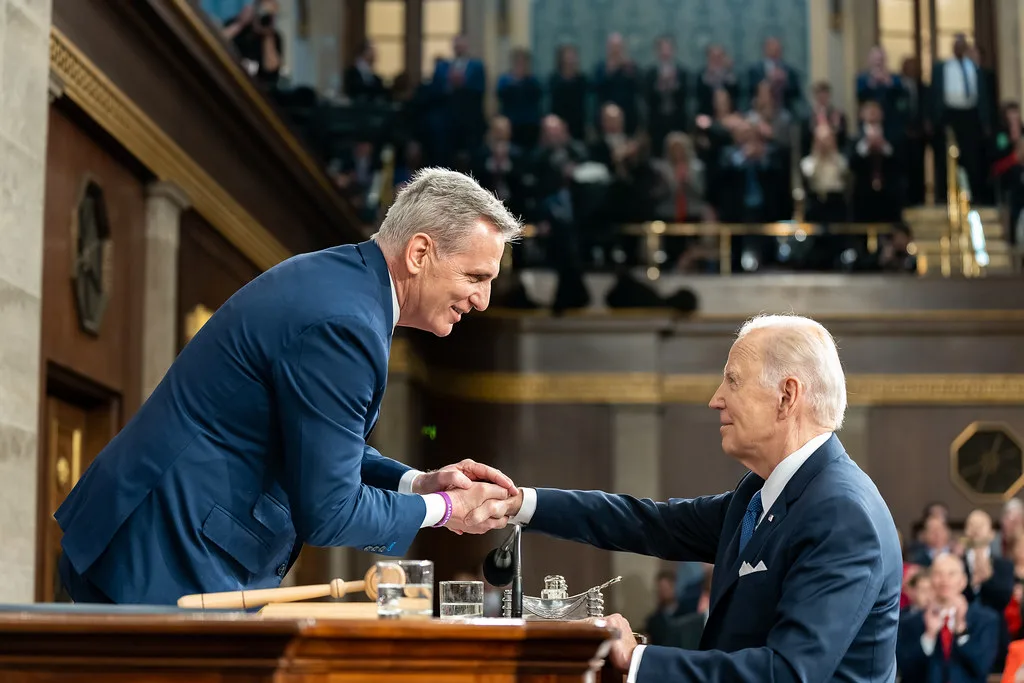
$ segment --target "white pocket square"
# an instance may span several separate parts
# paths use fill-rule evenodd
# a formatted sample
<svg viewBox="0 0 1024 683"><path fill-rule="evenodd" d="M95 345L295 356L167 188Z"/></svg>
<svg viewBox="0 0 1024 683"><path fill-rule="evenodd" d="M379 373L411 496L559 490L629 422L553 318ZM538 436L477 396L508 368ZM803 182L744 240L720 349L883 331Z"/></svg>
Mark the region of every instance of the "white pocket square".
<svg viewBox="0 0 1024 683"><path fill-rule="evenodd" d="M767 571L767 567L762 560L755 566L751 566L748 562L743 561L737 576L742 577L752 573Z"/></svg>

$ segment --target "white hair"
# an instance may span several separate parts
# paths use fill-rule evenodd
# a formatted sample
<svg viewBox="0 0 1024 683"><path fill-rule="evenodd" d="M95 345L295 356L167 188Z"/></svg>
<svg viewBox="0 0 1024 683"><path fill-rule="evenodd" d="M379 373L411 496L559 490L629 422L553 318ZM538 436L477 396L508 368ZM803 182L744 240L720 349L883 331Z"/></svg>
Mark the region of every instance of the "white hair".
<svg viewBox="0 0 1024 683"><path fill-rule="evenodd" d="M1003 508L1003 515L1014 513L1019 515L1024 514L1024 503L1018 498L1014 497L1006 501Z"/></svg>
<svg viewBox="0 0 1024 683"><path fill-rule="evenodd" d="M834 431L842 427L847 403L845 376L834 339L824 326L809 318L793 315L760 315L746 322L739 331L737 341L756 330L770 330L770 335L760 347L763 364L761 382L766 388L777 389L787 377L796 377L803 385L813 418L821 426Z"/></svg>
<svg viewBox="0 0 1024 683"><path fill-rule="evenodd" d="M417 172L409 183L400 191L373 239L384 249L402 249L415 234L423 232L434 240L441 256L459 252L467 236L481 219L493 226L508 243L515 240L522 234L522 224L493 193L484 188L470 176L443 168L426 168Z"/></svg>

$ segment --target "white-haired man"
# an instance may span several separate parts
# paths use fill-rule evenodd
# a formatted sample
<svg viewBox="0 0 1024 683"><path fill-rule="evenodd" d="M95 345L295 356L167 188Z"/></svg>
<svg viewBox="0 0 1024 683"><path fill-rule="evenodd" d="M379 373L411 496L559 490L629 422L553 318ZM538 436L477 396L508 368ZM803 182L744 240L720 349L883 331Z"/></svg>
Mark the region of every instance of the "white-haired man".
<svg viewBox="0 0 1024 683"><path fill-rule="evenodd" d="M902 564L898 536L891 515L873 483L851 460L833 432L841 426L847 404L844 374L832 336L818 322L795 316L763 316L744 324L729 354L722 383L709 403L720 415L723 450L751 470L734 490L718 495L661 503L608 493L524 488L506 502L511 520L547 534L608 549L652 555L671 561L700 561L714 564L709 613L699 652L636 644L629 624L617 614L607 620L622 633L609 658L632 682L691 681L698 683L837 680L888 683L894 680Z"/></svg>
<svg viewBox="0 0 1024 683"><path fill-rule="evenodd" d="M521 225L498 200L466 175L429 168L419 173L396 199L374 240L296 256L264 273L233 295L182 351L156 390L121 433L100 453L55 515L64 533L60 572L74 601L169 604L185 594L278 586L303 544L352 547L401 557L421 527L444 525L457 531L504 525L496 504L517 490L499 471L468 460L427 475L383 456L366 443L381 408L394 326L403 325L445 336L465 313L486 308L505 244L519 235Z"/></svg>

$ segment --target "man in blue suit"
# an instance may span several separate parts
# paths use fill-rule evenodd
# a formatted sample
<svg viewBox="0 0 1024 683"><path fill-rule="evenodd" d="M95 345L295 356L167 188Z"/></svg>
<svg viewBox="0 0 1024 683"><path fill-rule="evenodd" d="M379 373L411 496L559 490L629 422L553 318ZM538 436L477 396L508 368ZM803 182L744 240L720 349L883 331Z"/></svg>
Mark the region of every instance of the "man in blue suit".
<svg viewBox="0 0 1024 683"><path fill-rule="evenodd" d="M169 604L185 594L277 587L304 545L353 547L394 556L405 554L419 528L444 525L457 532L504 525L498 506L517 489L502 473L469 460L426 474L384 457L367 444L384 396L393 330L397 324L446 336L466 312L486 309L505 243L519 235L521 225L494 196L464 174L431 168L420 172L396 199L374 240L296 256L267 271L234 294L187 345L142 408L95 460L54 516L64 532L59 570L74 601Z"/></svg>
<svg viewBox="0 0 1024 683"><path fill-rule="evenodd" d="M926 608L905 617L900 625L898 655L902 681L906 683L985 683L999 652L1001 615L978 601L969 603L964 594L968 581L963 560L954 554L942 553L934 559L929 571L934 592L932 601Z"/></svg>
<svg viewBox="0 0 1024 683"><path fill-rule="evenodd" d="M618 614L607 619L622 634L608 655L612 664L629 673L629 683L688 681L707 683L856 681L886 683L894 681L902 565L897 531L884 501L867 475L850 458L833 432L841 426L847 402L844 374L833 339L820 323L794 316L764 316L745 323L730 352L723 380L709 404L720 413L723 450L751 470L732 491L718 495L661 503L599 492L524 488L506 502L511 521L554 536L612 550L640 553L670 560L714 563L709 613L699 652L636 644L629 623Z"/></svg>

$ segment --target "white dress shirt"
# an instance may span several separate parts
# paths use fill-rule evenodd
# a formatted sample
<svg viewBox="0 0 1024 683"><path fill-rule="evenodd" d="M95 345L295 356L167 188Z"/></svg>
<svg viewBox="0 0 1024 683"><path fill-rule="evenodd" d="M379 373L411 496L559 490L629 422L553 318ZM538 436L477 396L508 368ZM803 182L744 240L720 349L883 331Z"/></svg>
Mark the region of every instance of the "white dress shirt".
<svg viewBox="0 0 1024 683"><path fill-rule="evenodd" d="M447 504L442 496L435 493L422 495L426 507L425 516L420 528L431 527L442 520L446 512ZM398 493L411 494L414 481L422 472L412 468L401 477L398 487ZM400 306L397 298L397 294L393 279L389 271L389 280L391 287L391 294L393 309L393 332L400 317Z"/></svg>
<svg viewBox="0 0 1024 683"><path fill-rule="evenodd" d="M827 432L813 438L778 464L765 482L761 490L761 497L763 510L758 522L760 523L781 494L787 484L808 458L832 436L832 432ZM536 510L537 502L536 490L524 487L522 504L520 510L510 521L519 524L528 524ZM635 683L646 645L638 645L634 650L631 660L626 683Z"/></svg>
<svg viewBox="0 0 1024 683"><path fill-rule="evenodd" d="M962 110L972 108L978 104L978 74L976 66L970 59L957 60L955 57L946 61L943 66L943 94L945 105L949 108Z"/></svg>

